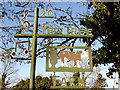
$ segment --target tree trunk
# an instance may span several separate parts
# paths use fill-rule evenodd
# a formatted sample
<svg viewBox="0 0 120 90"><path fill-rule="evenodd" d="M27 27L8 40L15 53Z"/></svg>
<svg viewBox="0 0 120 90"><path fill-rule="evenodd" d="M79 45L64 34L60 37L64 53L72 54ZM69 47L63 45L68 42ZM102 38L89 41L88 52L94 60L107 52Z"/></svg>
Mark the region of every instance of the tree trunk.
<svg viewBox="0 0 120 90"><path fill-rule="evenodd" d="M6 76L3 72L2 79L2 88L5 88L5 82Z"/></svg>

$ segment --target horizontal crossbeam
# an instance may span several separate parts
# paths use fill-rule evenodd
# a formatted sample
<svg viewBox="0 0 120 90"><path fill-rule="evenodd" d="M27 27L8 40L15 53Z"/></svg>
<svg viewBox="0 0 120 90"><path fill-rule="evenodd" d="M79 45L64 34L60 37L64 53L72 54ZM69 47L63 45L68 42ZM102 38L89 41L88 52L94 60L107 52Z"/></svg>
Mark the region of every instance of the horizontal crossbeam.
<svg viewBox="0 0 120 90"><path fill-rule="evenodd" d="M94 36L92 35L70 35L56 34L36 34L36 37L39 38L92 38ZM32 38L33 34L15 34L14 37L19 37L24 38L28 37Z"/></svg>
<svg viewBox="0 0 120 90"><path fill-rule="evenodd" d="M14 37L19 37L24 38L28 37L32 38L33 34L15 34Z"/></svg>

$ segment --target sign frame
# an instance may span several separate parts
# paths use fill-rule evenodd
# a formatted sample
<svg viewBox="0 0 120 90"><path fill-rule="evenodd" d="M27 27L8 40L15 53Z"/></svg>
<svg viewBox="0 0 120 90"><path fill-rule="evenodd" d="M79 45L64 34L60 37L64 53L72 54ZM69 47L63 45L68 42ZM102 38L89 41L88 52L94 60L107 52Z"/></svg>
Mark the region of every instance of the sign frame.
<svg viewBox="0 0 120 90"><path fill-rule="evenodd" d="M77 47L78 46L74 47L66 47L58 46L60 47L54 46L48 46L50 47L46 47L46 72L92 72L93 71L93 67L92 56L92 52L91 47L83 47L85 46L81 47L83 46L79 47L81 46ZM89 69L85 69L76 67L68 68L70 67L66 68L68 67L56 68L50 68L49 66L49 62L50 56L49 58L50 54L49 56L50 52L51 47L52 48L57 49L65 49L63 48L70 49L88 49L89 58L89 62L90 68Z"/></svg>

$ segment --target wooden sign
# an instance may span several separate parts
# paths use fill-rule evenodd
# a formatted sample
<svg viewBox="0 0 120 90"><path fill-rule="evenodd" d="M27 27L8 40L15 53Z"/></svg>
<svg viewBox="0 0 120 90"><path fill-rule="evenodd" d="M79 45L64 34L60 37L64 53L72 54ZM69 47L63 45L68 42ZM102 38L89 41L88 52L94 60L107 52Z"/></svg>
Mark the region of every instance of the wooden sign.
<svg viewBox="0 0 120 90"><path fill-rule="evenodd" d="M47 47L46 52L46 71L49 72L92 72L93 69L92 60L91 48L89 47L58 47L50 46L52 47ZM70 51L70 49L72 49L75 51ZM65 49L64 51L61 49Z"/></svg>

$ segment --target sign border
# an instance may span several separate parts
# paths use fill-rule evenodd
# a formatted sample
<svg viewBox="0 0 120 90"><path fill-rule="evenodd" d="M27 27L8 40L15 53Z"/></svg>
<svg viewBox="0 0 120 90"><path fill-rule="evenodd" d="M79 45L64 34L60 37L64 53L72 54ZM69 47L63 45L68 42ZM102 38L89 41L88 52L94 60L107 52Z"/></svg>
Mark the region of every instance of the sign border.
<svg viewBox="0 0 120 90"><path fill-rule="evenodd" d="M93 67L92 56L92 51L90 46L86 47L82 46L84 47L68 47L58 46L60 47L54 46L48 46L50 47L46 47L46 72L92 72L93 71ZM55 68L55 69L53 68L49 68L49 51L51 48L60 49L66 48L67 49L88 49L89 57L90 68L88 69L76 68L74 69L66 68L62 69L64 68Z"/></svg>

